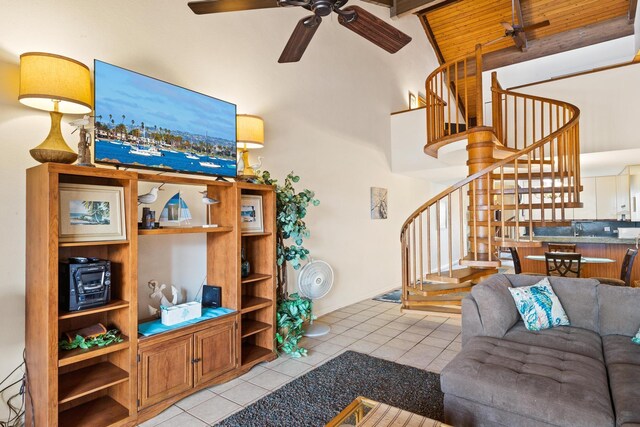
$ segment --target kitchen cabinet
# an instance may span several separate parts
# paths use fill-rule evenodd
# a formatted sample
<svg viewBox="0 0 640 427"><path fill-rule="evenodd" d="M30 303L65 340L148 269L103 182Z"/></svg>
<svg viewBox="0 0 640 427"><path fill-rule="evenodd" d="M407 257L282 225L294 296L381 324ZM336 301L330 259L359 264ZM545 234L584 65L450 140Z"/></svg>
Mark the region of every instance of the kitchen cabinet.
<svg viewBox="0 0 640 427"><path fill-rule="evenodd" d="M597 212L596 205L596 178L590 177L592 178L581 178L581 183L583 187L583 190L580 195L580 199L583 204L583 208L574 208L574 217L576 220L583 219L596 219Z"/></svg>
<svg viewBox="0 0 640 427"><path fill-rule="evenodd" d="M604 176L595 178L596 196L596 214L595 218L601 220L616 220L617 204L616 200L617 194L616 184L617 182L617 176Z"/></svg>

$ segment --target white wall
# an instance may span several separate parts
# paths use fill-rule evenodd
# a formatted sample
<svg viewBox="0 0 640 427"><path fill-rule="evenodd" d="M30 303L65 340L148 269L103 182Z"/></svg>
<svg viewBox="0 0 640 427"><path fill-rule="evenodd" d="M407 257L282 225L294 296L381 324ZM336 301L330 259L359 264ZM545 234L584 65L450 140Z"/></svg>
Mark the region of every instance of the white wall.
<svg viewBox="0 0 640 427"><path fill-rule="evenodd" d="M170 0L107 1L42 0L38 1L0 0L0 113L0 131L3 155L0 159L1 199L0 221L4 244L0 246L0 295L4 315L0 327L0 377L9 372L21 360L24 330L24 266L25 240L25 169L36 164L29 156L28 149L38 144L48 132L49 115L23 107L17 102L19 55L27 50L60 53L90 65L97 58L239 104L238 112L262 115L266 124L266 146L259 154L265 157L266 168L279 178L292 169L303 177L298 187L314 189L322 205L309 211L308 221L313 237L307 242L313 256L333 264L337 275L333 292L316 304L319 314L343 306L400 284L399 228L406 216L432 193L428 183L390 173L390 112L406 108L406 92L422 87L425 77L437 63L417 18L408 16L392 23L413 37L413 43L392 56L339 25L335 16L325 19L300 63L279 65L276 61L297 21L308 12L298 8L277 9L204 16L194 16L184 3ZM389 220L369 220L369 189L372 185L389 188ZM170 267L162 265L153 272L158 280L176 281L181 277L174 262ZM201 253L205 244L196 237L180 242L185 253ZM140 294L146 293L146 281L150 279L147 261L141 260ZM388 20L388 9L361 3L367 9ZM65 126L68 141L76 141L69 127ZM141 240L140 249L153 245Z"/></svg>

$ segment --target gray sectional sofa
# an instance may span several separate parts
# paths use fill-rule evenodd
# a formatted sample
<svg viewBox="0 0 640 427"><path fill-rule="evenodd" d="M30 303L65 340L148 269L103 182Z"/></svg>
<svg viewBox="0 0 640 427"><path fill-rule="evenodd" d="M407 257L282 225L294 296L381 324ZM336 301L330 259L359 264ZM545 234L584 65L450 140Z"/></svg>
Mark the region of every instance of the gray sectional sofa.
<svg viewBox="0 0 640 427"><path fill-rule="evenodd" d="M445 422L457 427L470 426L598 426L640 426L640 346L630 341L640 326L640 289L603 285L592 279L573 279L550 277L550 282L569 318L572 326L563 326L536 332L528 331L521 320L508 288L533 285L543 278L539 276L498 274L490 277L475 287L462 303L462 350L441 373L441 384L445 397Z"/></svg>

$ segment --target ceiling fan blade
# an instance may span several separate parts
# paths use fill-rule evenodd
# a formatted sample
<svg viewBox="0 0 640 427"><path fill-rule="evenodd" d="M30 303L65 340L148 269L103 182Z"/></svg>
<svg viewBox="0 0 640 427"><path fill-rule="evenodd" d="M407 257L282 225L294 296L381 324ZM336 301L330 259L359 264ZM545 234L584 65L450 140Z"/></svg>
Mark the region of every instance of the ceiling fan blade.
<svg viewBox="0 0 640 427"><path fill-rule="evenodd" d="M296 26L285 47L278 61L280 63L285 63L296 62L300 60L322 20L319 16L313 15L310 17L306 17L300 20Z"/></svg>
<svg viewBox="0 0 640 427"><path fill-rule="evenodd" d="M205 1L192 1L188 3L188 5L194 13L199 15L204 14L238 11L278 7L279 5L277 0L207 0Z"/></svg>
<svg viewBox="0 0 640 427"><path fill-rule="evenodd" d="M502 25L505 30L505 31L512 32L514 31L514 27L510 24L506 22L501 22L500 24Z"/></svg>
<svg viewBox="0 0 640 427"><path fill-rule="evenodd" d="M525 32L529 31L548 26L550 25L550 21L549 20L545 20L537 23L526 26L519 30L519 31L523 31Z"/></svg>
<svg viewBox="0 0 640 427"><path fill-rule="evenodd" d="M407 44L412 40L409 36L369 12L357 6L350 6L340 10L343 12L355 11L355 18L346 14L340 14L338 19L340 24L344 26L390 53L395 53Z"/></svg>

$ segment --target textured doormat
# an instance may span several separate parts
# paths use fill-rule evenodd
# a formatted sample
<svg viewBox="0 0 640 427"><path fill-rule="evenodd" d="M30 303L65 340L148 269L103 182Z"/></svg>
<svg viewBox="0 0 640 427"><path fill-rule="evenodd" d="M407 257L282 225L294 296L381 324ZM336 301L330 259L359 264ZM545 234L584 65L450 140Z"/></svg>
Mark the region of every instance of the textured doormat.
<svg viewBox="0 0 640 427"><path fill-rule="evenodd" d="M217 425L228 427L322 427L334 417L358 396L362 396L440 421L444 421L443 408L443 394L440 388L440 378L438 374L351 351L342 354L266 396L239 412L227 418Z"/></svg>
<svg viewBox="0 0 640 427"><path fill-rule="evenodd" d="M397 289L387 293L379 295L371 299L378 301L387 302L397 303L401 303L401 289Z"/></svg>

